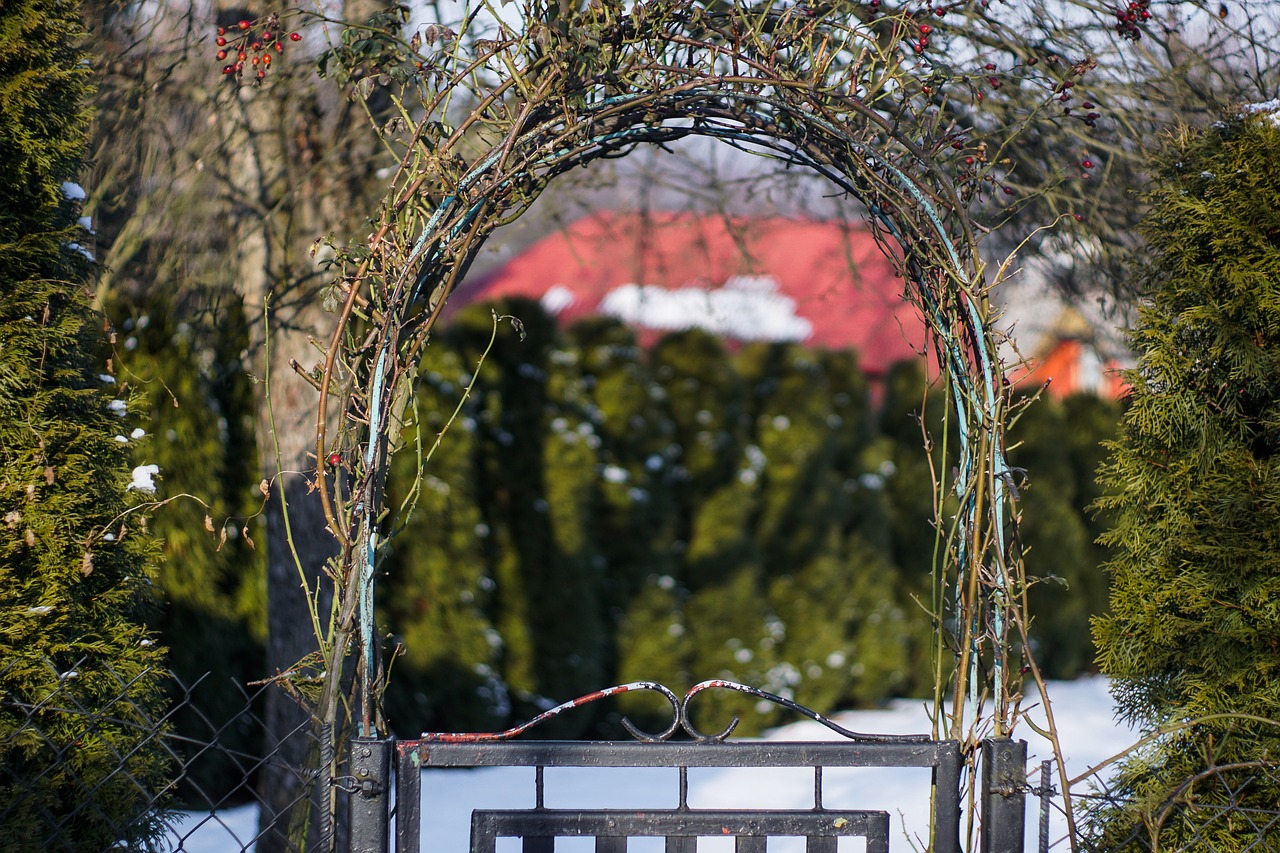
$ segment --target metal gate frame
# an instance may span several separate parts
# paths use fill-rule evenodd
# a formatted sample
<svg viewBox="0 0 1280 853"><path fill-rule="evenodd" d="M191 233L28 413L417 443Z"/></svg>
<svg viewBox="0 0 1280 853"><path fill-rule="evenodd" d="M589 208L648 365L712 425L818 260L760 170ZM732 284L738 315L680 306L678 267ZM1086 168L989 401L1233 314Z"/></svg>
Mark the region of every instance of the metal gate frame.
<svg viewBox="0 0 1280 853"><path fill-rule="evenodd" d="M355 738L351 745L350 850L354 853L384 853L388 850L392 751L395 755L395 853L421 853L421 771L430 767L535 767L535 807L529 810L476 812L473 816L473 853L478 839L515 835L524 838L524 853L552 853L554 836L594 835L600 853L624 853L626 837L666 836L668 853L695 853L695 838L707 834L736 836L738 853L764 853L764 838L775 835L802 835L809 838L809 853L834 853L836 835L867 837L868 853L888 853L888 812L824 809L822 789L825 768L911 767L932 769L933 853L960 853L960 786L963 758L960 742L921 735L881 735L853 732L794 702L745 685L720 680L700 683L681 700L661 684L638 682L594 693L557 707L518 727L499 733L429 733L413 740ZM544 769L548 767L678 768L678 807L673 810L555 810L544 807ZM810 811L754 809L728 812L692 809L688 807L688 768L810 767L814 769L814 808ZM688 705L694 694L710 688L730 689L778 704L825 725L844 740L815 742L729 741L736 719L722 732L707 736L689 722ZM623 719L632 741L514 740L545 720L588 703L631 690L651 690L665 695L675 711L671 727L657 735L645 734ZM981 853L1023 853L1026 743L1005 738L982 741L983 764ZM671 740L681 729L689 740Z"/></svg>

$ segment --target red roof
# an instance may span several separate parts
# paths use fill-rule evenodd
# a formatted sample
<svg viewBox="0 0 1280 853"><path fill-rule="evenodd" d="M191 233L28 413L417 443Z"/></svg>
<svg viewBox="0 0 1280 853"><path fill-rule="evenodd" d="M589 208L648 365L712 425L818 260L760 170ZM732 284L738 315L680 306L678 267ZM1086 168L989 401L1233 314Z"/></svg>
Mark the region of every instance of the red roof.
<svg viewBox="0 0 1280 853"><path fill-rule="evenodd" d="M895 362L918 358L927 334L916 308L902 298L902 282L868 230L845 222L822 222L775 218L751 219L680 213L596 213L536 243L498 269L464 285L453 299L468 302L514 296L538 299L564 322L595 314L613 315L631 324L646 340L664 331L701 325L734 340L791 340L820 348L856 350L867 373L879 375Z"/></svg>

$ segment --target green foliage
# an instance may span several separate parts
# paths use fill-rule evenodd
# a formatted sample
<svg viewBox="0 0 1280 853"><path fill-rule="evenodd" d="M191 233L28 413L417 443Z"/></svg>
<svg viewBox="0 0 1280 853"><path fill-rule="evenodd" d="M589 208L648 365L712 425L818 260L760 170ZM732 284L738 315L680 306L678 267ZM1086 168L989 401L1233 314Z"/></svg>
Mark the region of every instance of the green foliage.
<svg viewBox="0 0 1280 853"><path fill-rule="evenodd" d="M446 638L438 635L446 626L434 627L431 648L410 650L402 662L421 675L402 675L415 698L410 703L391 692L388 702L403 711L426 708L442 726L477 724L459 715L478 700L491 709L479 719L512 712L517 718L531 716L551 701L595 690L605 678L606 636L602 603L601 564L591 520L596 502L597 457L600 441L595 431L597 416L583 394L576 368L556 356L558 337L553 320L534 303L517 302L502 306L501 314L518 316L523 324L519 337L503 325L461 418L446 435L440 451L423 470L425 499L446 511L446 525L425 512L409 522L400 540L428 552L441 547L441 555L396 556L418 566L411 575L420 582L405 590L418 613L391 613L391 626L407 640L424 617L451 612L462 630ZM448 356L432 354L427 379L435 385L436 412L452 412L488 347L495 320L490 307L478 306L462 313L437 346L457 353L465 372L449 371ZM471 672L435 702L429 690L433 666ZM428 447L445 423L437 413L424 423ZM584 714L564 724L580 727L590 719ZM454 557L458 563L440 562L433 571L430 561ZM447 653L463 643L461 659Z"/></svg>
<svg viewBox="0 0 1280 853"><path fill-rule="evenodd" d="M480 502L475 468L480 437L473 407L449 428L444 449L424 459L456 406L463 390L456 381L476 368L473 361L466 367L456 351L436 344L423 359L418 403L421 420L413 428L415 442L395 457L390 479L392 501L411 512L387 562L387 578L379 590L384 622L396 630L403 654L396 661L386 709L392 721L430 730L466 727L492 729L505 724L511 707L500 669L501 638L490 617L489 600L493 592L491 530Z"/></svg>
<svg viewBox="0 0 1280 853"><path fill-rule="evenodd" d="M928 576L934 563L937 540L934 534L934 481L943 474L937 467L942 464L944 446L955 447L954 426L948 436L943 419L947 404L940 390L926 383L921 364L901 363L891 368L885 379L881 432L885 440L873 450L882 461L876 473L882 477L889 522L890 549L896 563L909 568L914 588L923 593L928 589ZM943 517L953 517L952 511L942 513ZM920 449L928 443L928 454Z"/></svg>
<svg viewBox="0 0 1280 853"><path fill-rule="evenodd" d="M409 730L495 728L529 717L548 701L562 701L609 683L653 679L681 691L706 678L734 679L828 710L924 693L933 682L930 604L932 488L919 420L928 390L919 367L905 365L891 374L878 424L867 382L852 354L811 351L794 345L747 345L734 354L705 332L674 333L646 354L626 327L597 318L560 333L539 305L513 302L496 308L524 320L525 341L503 327L467 401L429 461L407 448L395 462L390 484L397 502L416 509L393 544L381 600L386 623L404 647L387 692L394 723ZM1028 435L1026 463L1084 545L1055 566L1072 579L1096 577L1078 497L1091 442L1107 432L1107 404L1074 401L1048 407ZM493 310L479 305L465 310L429 347L420 381L420 443L428 450L457 406L493 331ZM736 714L745 734L782 720L776 708L724 691L710 691L690 708L699 728L718 731ZM1090 662L1087 632L1071 635L1047 614L1043 641L1056 655L1050 673L1068 676ZM669 722L669 710L646 694L627 694L613 707L647 729L660 730ZM595 723L589 712L566 724L575 731ZM939 415L943 402L931 393L925 415ZM926 418L938 452L943 426ZM1034 548L1057 547L1043 536ZM1073 615L1090 606L1072 601Z"/></svg>
<svg viewBox="0 0 1280 853"><path fill-rule="evenodd" d="M759 472L759 507L748 526L762 555L770 612L762 645L775 651L776 664L756 683L776 693L808 697L807 701L830 708L845 704L870 705L908 689L914 682L909 623L920 623L924 614L900 594L899 569L871 544L883 519L877 512L882 500L884 475L865 469L873 428L868 386L852 354L815 352L794 345L745 348L738 362L753 388L753 440Z"/></svg>
<svg viewBox="0 0 1280 853"><path fill-rule="evenodd" d="M0 11L0 253L4 266L0 319L0 583L5 595L0 611L0 802L5 804L0 843L5 850L42 850L57 827L68 849L103 849L119 840L142 843L159 828L151 800L163 789L166 760L149 740L164 702L157 672L164 659L142 624L150 599L150 564L155 547L129 494L129 448L114 438L119 426L91 359L100 344L100 327L83 294L87 259L68 243L83 238L76 224L78 206L62 188L76 177L84 144L89 71L76 47L81 35L76 3L20 0ZM94 809L81 809L88 791L94 791Z"/></svg>
<svg viewBox="0 0 1280 853"><path fill-rule="evenodd" d="M63 0L18 0L6 4L0 22L0 257L4 257L6 280L15 283L32 278L48 278L63 274L75 279L81 274L77 260L61 247L81 235L73 211L74 205L61 190L62 181L73 181L78 173L84 149L88 116L83 102L91 92L89 69L76 45L81 35L77 4Z"/></svg>
<svg viewBox="0 0 1280 853"><path fill-rule="evenodd" d="M660 341L651 354L651 370L665 392L665 403L675 427L674 442L680 448L677 477L688 482L680 491L685 504L681 512L686 521L681 534L690 534L701 498L731 479L743 451L746 422L745 391L741 377L732 367L722 342L710 333L696 329L669 335Z"/></svg>
<svg viewBox="0 0 1280 853"><path fill-rule="evenodd" d="M701 332L674 336L647 354L624 325L596 318L560 334L539 306L522 303L499 306L524 320L524 341L504 322L484 367L476 369L494 330L491 308L476 306L436 337L421 367L419 409L410 419L389 480L393 504L405 508L378 599L382 619L401 646L388 691L389 716L402 731L499 728L555 702L616 681L657 680L683 690L704 677L726 677L759 686L825 710L921 693L931 684L931 630L927 614L931 554L929 477L918 413L937 415L943 407L914 365L893 370L878 413L853 354L810 351L793 345L750 345L733 355ZM159 299L124 323L121 357L136 390L132 415L146 414L155 434L136 444L136 460L160 463L169 494L189 493L209 502L214 525L257 508L257 488L245 481L244 382L219 366L236 341L201 350ZM1081 397L1060 404L1042 400L1025 417L1015 461L1034 472L1025 496L1032 566L1043 552L1057 556L1041 573L1067 577L1072 594L1053 588L1037 608L1036 638L1048 673L1065 678L1091 663L1090 647L1077 622L1099 606L1080 597L1105 595L1087 542L1072 555L1051 536L1059 526L1089 538L1079 508L1114 412L1112 405ZM181 675L257 676L261 641L260 558L231 528L226 543L205 529L205 507L186 498L167 505L153 520L166 554L157 580L167 606L156 622L173 648L172 663ZM719 730L736 713L746 733L781 720L775 709L714 691L693 705L699 726ZM614 707L653 729L666 725L666 706L634 693ZM432 453L474 373L475 390ZM590 713L568 717L566 734L594 724ZM927 420L936 447L942 424Z"/></svg>
<svg viewBox="0 0 1280 853"><path fill-rule="evenodd" d="M677 537L675 509L678 499L680 446L674 443L676 424L664 403L668 392L652 375L631 329L614 320L588 319L568 330L569 338L559 357L580 365L582 388L597 419L596 430L602 441L599 452L603 476L595 516L597 545L607 564L605 599L612 625L617 626L634 596L654 578L672 575L678 562L674 547Z"/></svg>
<svg viewBox="0 0 1280 853"><path fill-rule="evenodd" d="M225 322L222 333L199 337L188 323L175 323L173 310L163 297L151 295L147 304L135 307L113 306L112 314L132 313L121 324L116 357L133 398L129 419L116 426L125 433L133 423L145 423L152 434L134 443L133 464L156 464L164 474L165 495L175 497L155 512L151 527L162 548L155 583L164 605L151 620L168 650L168 666L183 686L205 679L212 689L200 692L198 708L183 704L172 714L173 733L197 743L207 739L209 720L217 727L244 710L243 694L227 685L258 680L267 671L262 652L266 634L265 561L255 543L265 539L254 518L264 501L254 477L254 446L248 421L250 388L235 355L243 345L224 331L240 324ZM199 789L179 791L179 796L220 797L242 784L241 772L232 759L205 754L186 781ZM219 741L228 749L254 755L260 747L259 734L244 727L227 729Z"/></svg>
<svg viewBox="0 0 1280 853"><path fill-rule="evenodd" d="M759 682L771 656L759 647L769 615L763 596L761 554L749 530L758 496L758 483L739 473L751 465L747 458L746 386L720 340L699 329L667 335L654 349L649 362L674 428L677 541L673 543L679 559L674 575L675 591L683 600L679 633L686 650L678 657L688 661L684 680L668 685L677 690L691 687L694 680L716 677ZM698 701L693 719L706 729L721 729L733 714L741 713L745 700L740 696L714 694ZM659 632L673 630L668 620L635 629Z"/></svg>
<svg viewBox="0 0 1280 853"><path fill-rule="evenodd" d="M1147 731L1216 714L1244 714L1280 720L1280 341L1280 133L1271 114L1233 118L1205 132L1181 131L1160 156L1145 229L1150 245L1143 277L1150 296L1131 338L1141 360L1129 377L1134 395L1100 479L1106 492L1098 503L1114 520L1103 541L1111 550L1111 611L1093 624L1101 668L1112 678L1120 713ZM1160 738L1122 768L1121 787L1137 798L1136 810L1106 812L1098 830L1109 839L1124 833L1141 814L1149 816L1183 781L1215 764L1280 761L1280 727L1230 717L1202 721ZM1241 849L1252 837L1247 822L1217 820L1179 804L1160 832L1160 846L1172 849L1203 833L1197 849ZM1274 774L1236 792L1244 805L1273 809L1280 795ZM1228 796L1216 783L1197 785L1197 800L1208 804Z"/></svg>
<svg viewBox="0 0 1280 853"><path fill-rule="evenodd" d="M1076 395L1062 402L1046 396L1030 404L1010 433L1019 445L1010 453L1012 463L1029 473L1020 487L1022 519L1019 530L1028 572L1031 637L1036 661L1043 672L1054 678L1071 678L1091 668L1095 656L1089 630L1090 618L1106 612L1108 587L1105 574L1097 570L1105 556L1095 541L1102 532L1100 520L1092 520L1080 511L1099 497L1090 477L1099 467L1103 441L1112 439L1119 416L1119 404L1090 395Z"/></svg>

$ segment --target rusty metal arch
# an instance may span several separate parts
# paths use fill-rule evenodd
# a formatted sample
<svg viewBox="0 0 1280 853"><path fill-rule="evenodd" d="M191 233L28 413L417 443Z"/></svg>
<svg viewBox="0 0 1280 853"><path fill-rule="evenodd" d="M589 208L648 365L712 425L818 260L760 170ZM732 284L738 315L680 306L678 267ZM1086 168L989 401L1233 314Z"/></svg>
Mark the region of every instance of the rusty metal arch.
<svg viewBox="0 0 1280 853"><path fill-rule="evenodd" d="M347 649L357 647L363 735L377 734L380 697L371 601L383 519L383 477L419 355L453 290L492 231L522 214L556 176L596 159L622 156L639 146L698 136L757 151L814 171L863 204L878 241L903 272L907 293L927 322L953 407L960 442L936 504L955 494L959 509L954 519L938 518L958 661L952 685L951 737L971 738L985 693L994 702L990 719L998 735L1012 725L1010 627L1020 618L1004 434L1010 405L977 234L969 209L986 187L957 167L968 143L940 118L931 94L929 68L911 60L919 27L911 15L859 18L848 11L863 4L837 2L825 16L768 3L691 5L662 0L594 4L569 14L534 1L522 7L521 28L497 19L484 39L453 35L429 61L415 60L423 106L419 119L402 121L404 159L368 246L341 256L335 327L320 371L315 475L331 530L344 546L332 573L337 601L319 717L334 714ZM346 476L333 477L322 462L335 451L352 463ZM454 98L468 101L455 127L445 123Z"/></svg>

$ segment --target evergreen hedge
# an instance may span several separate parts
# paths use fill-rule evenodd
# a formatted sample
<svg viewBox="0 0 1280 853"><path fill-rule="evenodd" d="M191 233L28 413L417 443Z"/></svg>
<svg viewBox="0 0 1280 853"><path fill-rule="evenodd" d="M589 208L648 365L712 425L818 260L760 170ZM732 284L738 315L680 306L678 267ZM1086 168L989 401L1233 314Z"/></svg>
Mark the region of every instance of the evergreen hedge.
<svg viewBox="0 0 1280 853"><path fill-rule="evenodd" d="M405 649L395 664L387 699L393 724L408 731L497 728L607 683L653 679L681 691L702 678L722 677L757 685L826 711L926 693L933 682L931 623L918 601L930 602L932 488L918 415L941 448L943 401L930 393L918 364L893 369L877 406L854 356L782 344L748 344L734 352L700 330L671 334L646 351L627 327L598 317L562 331L536 302L467 307L432 343L422 367L420 421L408 430L429 448L446 424L492 335L494 311L524 320L523 340L504 325L475 382L475 389L429 461L409 445L396 457L390 483L397 502L416 508L394 540L379 595L384 623ZM1070 677L1091 665L1092 649L1082 622L1098 603L1098 554L1088 542L1096 532L1083 514L1101 439L1109 436L1118 412L1115 404L1082 397L1061 403L1040 400L1024 422L1017 462L1033 471L1027 514L1056 514L1048 523L1029 524L1026 535L1038 574L1057 576L1071 588L1035 596L1035 635L1053 677ZM779 721L778 711L725 692L710 692L691 706L698 726L717 731L735 714L747 733ZM612 707L653 730L666 726L670 711L645 694L628 694ZM580 732L600 722L590 710L566 718L564 733ZM617 735L613 720L601 732Z"/></svg>
<svg viewBox="0 0 1280 853"><path fill-rule="evenodd" d="M1280 374L1280 113L1270 109L1236 116L1205 131L1180 130L1159 156L1144 229L1149 245L1142 276L1149 296L1131 340L1141 359L1129 377L1134 397L1100 479L1107 492L1098 504L1114 516L1103 542L1111 548L1111 611L1093 624L1101 668L1111 679L1121 715L1148 732L1177 725L1123 765L1119 791L1135 798L1134 808L1103 812L1097 830L1107 843L1127 836L1137 827L1158 836L1160 849L1239 850L1259 840L1256 828L1239 809L1224 817L1211 807L1235 798L1240 806L1274 809L1280 797L1280 726L1257 718L1280 719ZM1213 765L1246 765L1199 781L1187 796L1175 796L1180 785Z"/></svg>
<svg viewBox="0 0 1280 853"><path fill-rule="evenodd" d="M167 765L152 739L163 712L162 653L142 624L148 606L153 545L140 515L129 514L130 448L115 436L122 431L94 359L102 343L101 322L89 308L84 285L89 269L85 232L77 223L81 193L75 182L84 149L91 70L78 45L82 36L77 4L60 0L13 0L0 10L0 283L0 491L0 692L0 802L6 806L0 828L0 848L13 851L44 850L52 836L69 849L103 849L119 841L140 843L158 830L152 799L163 787Z"/></svg>
<svg viewBox="0 0 1280 853"><path fill-rule="evenodd" d="M1056 677L1087 671L1093 664L1095 653L1089 628L1091 618L1106 612L1108 588L1106 573L1099 571L1106 554L1096 541L1105 530L1105 517L1081 512L1100 496L1094 480L1104 454L1102 442L1113 438L1120 415L1119 403L1080 393L1061 401L1046 397L1036 400L1026 409L1010 433L1016 444L1010 455L1013 464L1029 472L1020 489L1022 518L1019 534L1025 548L1035 659L1042 670Z"/></svg>
<svg viewBox="0 0 1280 853"><path fill-rule="evenodd" d="M243 326L232 318L206 336L174 316L201 321L172 307L165 290L136 307L119 301L108 308L113 316L122 318L116 356L133 397L132 413L152 434L132 444L134 465L157 464L164 475L165 495L191 495L168 503L151 518L151 528L163 551L154 575L155 591L163 606L150 615L149 624L165 639L173 699L181 699L185 688L200 684L191 701L177 706L170 717L177 751L189 758L200 756L188 769L178 798L196 805L206 798L245 797L241 766L225 752L204 750L202 745L217 728L222 748L251 756L261 751L261 734L246 720L221 728L245 711L245 693L231 685L256 681L265 675L264 645L266 630L265 550L250 543L265 541L258 516L264 499L259 489L251 420L251 387L237 356L243 344L233 332Z"/></svg>

